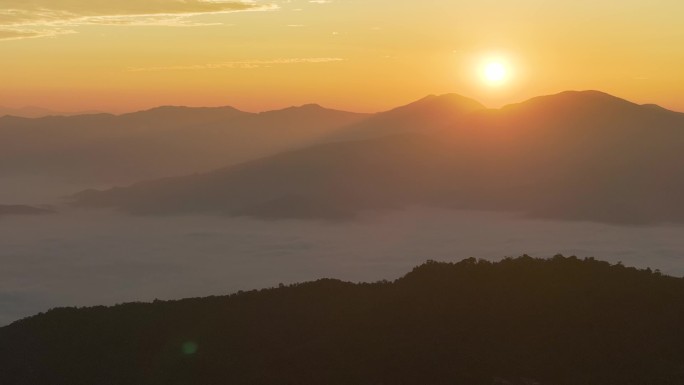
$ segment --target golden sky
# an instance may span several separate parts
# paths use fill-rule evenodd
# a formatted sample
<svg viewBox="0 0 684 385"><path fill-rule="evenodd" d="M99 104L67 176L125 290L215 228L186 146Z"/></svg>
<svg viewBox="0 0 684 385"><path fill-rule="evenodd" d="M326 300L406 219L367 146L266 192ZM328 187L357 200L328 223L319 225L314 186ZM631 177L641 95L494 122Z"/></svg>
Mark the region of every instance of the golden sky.
<svg viewBox="0 0 684 385"><path fill-rule="evenodd" d="M380 111L430 94L457 93L472 97L491 107L565 90L597 89L641 103L655 103L684 112L684 0L479 0L463 1L429 0L283 0L277 1L175 0L0 0L0 105L10 107L34 105L65 111L98 110L121 112L168 104L200 106L231 105L251 112L315 102L328 107L359 111ZM488 59L504 62L508 73L507 81L496 86L483 82L480 72Z"/></svg>

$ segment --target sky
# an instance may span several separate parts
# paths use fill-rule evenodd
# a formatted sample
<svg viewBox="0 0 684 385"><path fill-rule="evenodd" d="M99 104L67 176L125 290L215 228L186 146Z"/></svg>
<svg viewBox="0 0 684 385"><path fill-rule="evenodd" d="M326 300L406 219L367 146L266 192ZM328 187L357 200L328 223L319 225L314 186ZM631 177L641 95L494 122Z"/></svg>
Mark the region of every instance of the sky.
<svg viewBox="0 0 684 385"><path fill-rule="evenodd" d="M214 106L229 105L248 111L260 111L315 102L330 108L367 112L382 111L432 94L457 93L474 98L491 107L522 101L534 96L569 90L597 89L640 103L653 103L684 112L684 22L684 3L680 0L469 0L269 0L247 1L206 0L0 0L0 107L39 106L61 111L93 110L123 112L165 105ZM503 82L483 80L483 70L494 61L507 71Z"/></svg>

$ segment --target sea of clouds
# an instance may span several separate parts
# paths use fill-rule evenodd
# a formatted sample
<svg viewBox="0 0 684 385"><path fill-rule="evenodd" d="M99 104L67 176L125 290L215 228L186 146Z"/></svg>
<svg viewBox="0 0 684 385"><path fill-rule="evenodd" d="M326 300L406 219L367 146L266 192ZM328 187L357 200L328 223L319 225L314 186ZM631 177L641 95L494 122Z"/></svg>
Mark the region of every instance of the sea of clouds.
<svg viewBox="0 0 684 385"><path fill-rule="evenodd" d="M123 302L216 295L324 278L336 278L349 281L373 281L398 278L426 260L456 261L469 257L496 259L524 254L546 258L558 253L604 259L614 263L621 261L627 266L650 267L675 276L684 276L684 226L626 227L580 222L562 222L525 219L512 214L412 208L408 210L369 214L358 221L342 223L302 221L262 221L253 219L191 216L181 217L134 217L113 213L63 210L55 215L32 217L1 217L0 223L0 326L57 306L110 305Z"/></svg>

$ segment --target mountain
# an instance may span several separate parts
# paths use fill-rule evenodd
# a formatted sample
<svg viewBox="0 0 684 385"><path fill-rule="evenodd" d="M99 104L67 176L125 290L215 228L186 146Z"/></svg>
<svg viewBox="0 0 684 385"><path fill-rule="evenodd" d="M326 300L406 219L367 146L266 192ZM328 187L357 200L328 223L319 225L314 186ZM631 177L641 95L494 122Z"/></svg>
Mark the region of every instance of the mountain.
<svg viewBox="0 0 684 385"><path fill-rule="evenodd" d="M365 211L416 205L519 212L532 217L572 220L585 220L619 224L684 223L684 170L680 166L684 161L684 114L635 104L600 92L585 90L541 97L497 110L473 109L454 125L362 140L322 144L192 176L150 181L104 191L89 190L76 195L75 204L84 207L113 207L137 214L203 213L277 218L350 219ZM431 98L418 103L430 105L432 99L440 108L443 99ZM435 115L430 118L438 122L441 116Z"/></svg>
<svg viewBox="0 0 684 385"><path fill-rule="evenodd" d="M377 114L337 132L332 133L327 140L332 142L339 141L368 139L397 134L416 132L429 132L453 126L464 121L473 113L483 111L487 108L475 100L456 94L447 94L443 95L431 95L407 105Z"/></svg>
<svg viewBox="0 0 684 385"><path fill-rule="evenodd" d="M0 177L12 177L29 175L56 177L93 184L130 183L138 180L199 172L304 146L318 141L320 137L363 119L366 115L327 109L317 106L304 106L257 114L240 111L231 107L207 108L195 108L167 106L123 115L97 114L68 117L56 116L33 119L10 117L0 118Z"/></svg>
<svg viewBox="0 0 684 385"><path fill-rule="evenodd" d="M23 205L0 205L0 217L4 216L25 215L41 215L50 214L55 212L49 209Z"/></svg>
<svg viewBox="0 0 684 385"><path fill-rule="evenodd" d="M352 284L331 279L217 297L145 304L133 303L110 307L55 309L0 328L0 383L13 385L120 384L392 384L553 385L670 385L684 383L684 338L679 331L684 320L684 280L591 259L558 256L547 260L522 257L494 263L471 258L455 264L428 262L395 281Z"/></svg>
<svg viewBox="0 0 684 385"><path fill-rule="evenodd" d="M97 112L60 112L40 107L30 106L19 108L9 108L0 106L0 117L5 116L11 116L27 118L37 118L49 116L69 116L87 114L92 114Z"/></svg>
<svg viewBox="0 0 684 385"><path fill-rule="evenodd" d="M475 112L486 110L485 106L476 101L457 94L447 94L443 95L431 95L409 104L385 112L379 113L337 132L331 134L329 140L333 142L351 140L368 139L397 134L417 132L427 133L453 126Z"/></svg>

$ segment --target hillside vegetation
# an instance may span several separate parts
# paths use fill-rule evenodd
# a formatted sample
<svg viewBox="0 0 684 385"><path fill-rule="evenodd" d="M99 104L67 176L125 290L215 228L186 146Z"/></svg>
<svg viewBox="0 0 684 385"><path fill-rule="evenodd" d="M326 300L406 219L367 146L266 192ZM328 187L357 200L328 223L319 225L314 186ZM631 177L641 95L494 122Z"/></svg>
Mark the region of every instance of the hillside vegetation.
<svg viewBox="0 0 684 385"><path fill-rule="evenodd" d="M55 309L0 329L0 383L13 385L152 384L510 384L607 385L684 384L684 336L679 331L684 322L684 280L591 259L558 256L547 260L525 256L494 263L470 258L456 264L427 262L396 281L354 284L330 279L226 296L146 304L135 303L109 307Z"/></svg>

